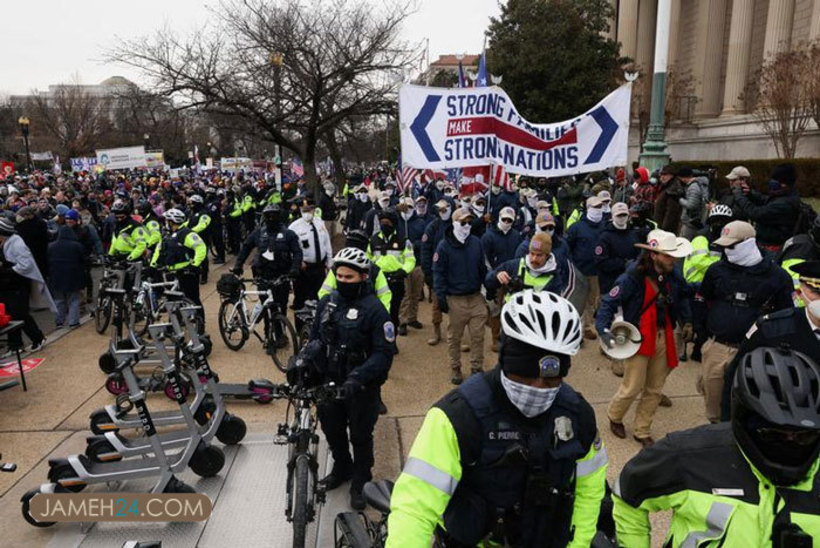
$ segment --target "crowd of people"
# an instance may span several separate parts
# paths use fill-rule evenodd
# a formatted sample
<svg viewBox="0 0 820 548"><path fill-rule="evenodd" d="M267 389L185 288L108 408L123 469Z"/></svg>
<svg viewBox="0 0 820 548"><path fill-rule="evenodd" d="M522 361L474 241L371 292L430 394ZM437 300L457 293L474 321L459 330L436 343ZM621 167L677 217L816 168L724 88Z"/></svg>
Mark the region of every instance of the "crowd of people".
<svg viewBox="0 0 820 548"><path fill-rule="evenodd" d="M795 189L797 174L791 163L775 167L765 195L756 191L748 169L738 166L725 175L668 165L654 173L635 163L629 168L557 179L520 178L511 185L456 184L442 177L422 177L401 189L387 168L349 174L341 187L326 177L315 195L302 182L276 186L266 174L83 174L55 177L37 173L0 182L3 204L0 219L0 300L12 316L23 320L34 351L45 339L30 313L35 307L52 306L58 327L78 325L83 308L92 313L91 265L101 261L140 262L179 280L181 290L197 304L211 264L224 264L234 254L233 274L240 275L255 248L251 270L261 284L283 275L293 278L293 296L286 285L273 298L298 310L310 299L322 299L302 358L343 388L344 400L318 412L336 465L323 482L330 490L351 479L351 506L363 509L362 489L373 465L373 429L380 412L386 412L379 394L398 348L394 341L426 326L419 321L419 302L433 305L428 346L445 342L453 390L429 411L397 486L390 529L422 546L436 530L443 542L474 544L489 537L516 545L589 544L604 491L606 456L591 407L562 380L584 341L598 341L604 354L624 343L612 331L614 321L626 321L641 333L633 356L611 361L613 373L623 378L606 411L612 434L627 438L626 411L638 400L631 436L646 450L626 468L615 494L619 533L633 540L648 534L647 511L676 506L675 493L696 488L681 479L680 452L702 446L743 453L759 481L787 487L806 481L815 494L820 440L820 219L808 216ZM673 405L663 394L664 382L679 363L690 359L701 363L697 389L703 396L705 417L716 429L654 441L652 424L658 405ZM794 518L787 523L820 533L815 507L809 520ZM689 518L700 524L713 507L705 500ZM713 471L717 474L737 459L725 458ZM564 508L545 518L537 508ZM679 536L688 524L678 521L672 527ZM486 336L496 356L485 356ZM469 379L461 360L469 352ZM500 365L485 372L488 361ZM774 446L789 448L785 457Z"/></svg>

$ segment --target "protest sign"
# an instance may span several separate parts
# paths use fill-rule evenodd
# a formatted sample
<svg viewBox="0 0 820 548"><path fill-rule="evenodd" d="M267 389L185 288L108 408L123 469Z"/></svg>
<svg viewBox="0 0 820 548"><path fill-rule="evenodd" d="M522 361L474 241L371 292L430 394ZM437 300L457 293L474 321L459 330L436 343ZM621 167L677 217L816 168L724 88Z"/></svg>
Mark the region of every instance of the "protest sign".
<svg viewBox="0 0 820 548"><path fill-rule="evenodd" d="M136 146L134 147L123 147L111 149L96 150L97 163L103 166L105 170L131 169L147 167L145 150L143 146Z"/></svg>

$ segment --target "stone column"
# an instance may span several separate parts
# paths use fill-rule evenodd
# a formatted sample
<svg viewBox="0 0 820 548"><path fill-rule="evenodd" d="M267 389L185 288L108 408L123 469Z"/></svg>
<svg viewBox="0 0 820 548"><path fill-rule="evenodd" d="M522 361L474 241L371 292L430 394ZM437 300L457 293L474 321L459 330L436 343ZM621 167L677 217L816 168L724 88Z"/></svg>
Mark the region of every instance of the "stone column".
<svg viewBox="0 0 820 548"><path fill-rule="evenodd" d="M812 11L810 27L809 32L809 41L813 41L820 38L820 0L813 0L814 2Z"/></svg>
<svg viewBox="0 0 820 548"><path fill-rule="evenodd" d="M789 50L791 43L791 37L795 4L794 0L770 0L768 8L767 21L764 45L764 62L772 56L782 51Z"/></svg>
<svg viewBox="0 0 820 548"><path fill-rule="evenodd" d="M612 9L612 17L608 19L609 26L609 30L604 33L604 37L613 40L617 40L617 0L609 0L609 4Z"/></svg>
<svg viewBox="0 0 820 548"><path fill-rule="evenodd" d="M696 117L710 117L717 116L720 112L720 84L723 41L727 0L700 0L698 8L698 40L695 52L695 77L699 82L697 95L702 99L697 103L695 111Z"/></svg>
<svg viewBox="0 0 820 548"><path fill-rule="evenodd" d="M668 66L674 68L677 60L678 52L678 45L680 25L681 0L671 0L670 5L670 17L668 55Z"/></svg>
<svg viewBox="0 0 820 548"><path fill-rule="evenodd" d="M617 38L621 45L621 55L627 57L636 59L638 23L638 0L621 0L620 5L620 10L618 15L617 34Z"/></svg>
<svg viewBox="0 0 820 548"><path fill-rule="evenodd" d="M738 97L743 93L747 80L750 52L750 47L753 22L754 0L733 0L732 9L725 84L722 114L729 115L743 112L745 103Z"/></svg>

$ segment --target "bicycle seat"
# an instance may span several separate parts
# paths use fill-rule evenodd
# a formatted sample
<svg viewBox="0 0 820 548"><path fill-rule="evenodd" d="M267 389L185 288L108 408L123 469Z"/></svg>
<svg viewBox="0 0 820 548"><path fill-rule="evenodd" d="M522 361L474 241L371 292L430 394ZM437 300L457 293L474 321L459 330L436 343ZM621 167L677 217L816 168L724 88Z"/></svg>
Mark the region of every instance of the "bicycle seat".
<svg viewBox="0 0 820 548"><path fill-rule="evenodd" d="M367 482L363 488L363 494L368 504L382 514L390 514L390 501L394 484L391 480L381 480L377 482Z"/></svg>

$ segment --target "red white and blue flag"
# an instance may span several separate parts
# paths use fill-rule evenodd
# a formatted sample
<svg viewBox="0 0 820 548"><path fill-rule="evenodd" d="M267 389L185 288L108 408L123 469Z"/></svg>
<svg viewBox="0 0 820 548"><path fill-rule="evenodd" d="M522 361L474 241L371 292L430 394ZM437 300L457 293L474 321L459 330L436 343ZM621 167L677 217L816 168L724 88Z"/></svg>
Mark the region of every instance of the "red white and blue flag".
<svg viewBox="0 0 820 548"><path fill-rule="evenodd" d="M418 170L409 166L405 166L396 170L396 180L399 193L404 194L411 188L411 186L418 174Z"/></svg>
<svg viewBox="0 0 820 548"><path fill-rule="evenodd" d="M301 161L297 158L293 158L291 161L291 174L296 178L300 178L304 176L304 168Z"/></svg>

